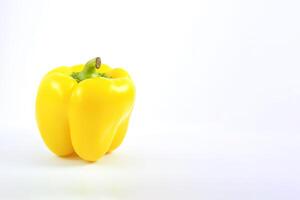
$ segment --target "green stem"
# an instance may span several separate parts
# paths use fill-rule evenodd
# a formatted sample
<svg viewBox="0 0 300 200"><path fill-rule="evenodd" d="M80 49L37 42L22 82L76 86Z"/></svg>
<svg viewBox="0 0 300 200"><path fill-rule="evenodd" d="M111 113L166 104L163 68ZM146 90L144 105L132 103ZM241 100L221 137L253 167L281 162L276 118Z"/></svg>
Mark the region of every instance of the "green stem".
<svg viewBox="0 0 300 200"><path fill-rule="evenodd" d="M75 72L71 74L72 77L77 80L77 82L83 81L83 80L94 77L98 77L99 76L99 72L98 74L97 69L99 69L101 65L101 61L100 57L96 57L96 58L89 60L85 65L82 71L80 72Z"/></svg>
<svg viewBox="0 0 300 200"><path fill-rule="evenodd" d="M83 80L93 77L93 75L96 75L96 69L99 69L101 65L101 62L100 57L96 57L96 58L89 60L85 65L83 69L78 75L81 80Z"/></svg>

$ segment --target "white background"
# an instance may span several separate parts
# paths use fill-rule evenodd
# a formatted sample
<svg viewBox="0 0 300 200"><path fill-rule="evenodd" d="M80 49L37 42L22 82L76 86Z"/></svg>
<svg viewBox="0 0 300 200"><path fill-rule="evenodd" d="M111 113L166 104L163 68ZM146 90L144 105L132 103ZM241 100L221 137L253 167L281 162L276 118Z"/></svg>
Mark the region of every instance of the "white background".
<svg viewBox="0 0 300 200"><path fill-rule="evenodd" d="M34 1L0 0L0 126L0 199L83 199L195 199L219 200L278 199L300 199L300 192L299 122L300 110L300 50L299 1L260 0L246 1L201 0L197 1L87 1ZM129 71L136 84L137 92L136 103L128 134L122 146L114 153L91 165L75 157L64 159L56 157L47 150L36 127L34 112L35 97L39 82L46 72L57 66L83 63L96 56L101 56L103 62L115 67L123 67Z"/></svg>

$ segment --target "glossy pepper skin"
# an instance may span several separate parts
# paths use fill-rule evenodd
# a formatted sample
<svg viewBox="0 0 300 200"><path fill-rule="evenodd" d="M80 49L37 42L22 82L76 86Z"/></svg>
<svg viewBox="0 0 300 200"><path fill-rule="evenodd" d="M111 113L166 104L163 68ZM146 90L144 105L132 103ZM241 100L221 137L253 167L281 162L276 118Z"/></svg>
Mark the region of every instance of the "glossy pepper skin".
<svg viewBox="0 0 300 200"><path fill-rule="evenodd" d="M96 161L104 155L116 149L122 142L126 133L135 98L135 89L134 84L128 73L124 70L120 68L111 69L108 65L102 64L99 57L91 60L86 65L78 65L71 67L59 67L47 73L41 82L38 91L36 99L36 117L39 130L45 143L52 152L59 156L67 156L74 152L81 158L87 161Z"/></svg>

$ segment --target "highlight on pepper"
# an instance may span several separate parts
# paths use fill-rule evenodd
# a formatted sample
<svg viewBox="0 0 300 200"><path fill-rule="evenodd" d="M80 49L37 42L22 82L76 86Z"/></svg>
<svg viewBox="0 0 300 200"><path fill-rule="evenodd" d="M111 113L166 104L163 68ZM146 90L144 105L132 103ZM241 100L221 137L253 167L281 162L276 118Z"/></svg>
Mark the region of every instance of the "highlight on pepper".
<svg viewBox="0 0 300 200"><path fill-rule="evenodd" d="M113 69L107 65L101 63L101 59L99 57L89 60L85 65L82 64L69 67L64 66L53 69L45 75L41 82L37 93L36 102L36 119L39 130L44 142L53 153L59 156L67 156L75 153L82 159L88 161L95 161L99 159L104 155L113 151L119 147L123 140L126 134L131 113L133 109L135 97L135 89L134 84L128 73L124 69L118 68Z"/></svg>

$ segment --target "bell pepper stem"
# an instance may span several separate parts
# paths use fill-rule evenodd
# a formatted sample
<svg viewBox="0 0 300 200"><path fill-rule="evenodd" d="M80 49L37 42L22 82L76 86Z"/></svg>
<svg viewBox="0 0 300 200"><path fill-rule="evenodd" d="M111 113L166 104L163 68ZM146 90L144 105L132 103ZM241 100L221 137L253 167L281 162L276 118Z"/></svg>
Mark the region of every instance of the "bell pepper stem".
<svg viewBox="0 0 300 200"><path fill-rule="evenodd" d="M97 73L97 69L99 69L101 65L101 60L99 56L88 61L84 66L83 70L79 72L75 73L74 72L71 76L79 82L86 79L98 76L100 75Z"/></svg>
<svg viewBox="0 0 300 200"><path fill-rule="evenodd" d="M83 69L79 74L80 78L84 79L83 80L88 78L93 77L93 75L96 71L96 69L99 69L101 65L101 61L100 57L96 57L96 58L89 60L85 65Z"/></svg>

